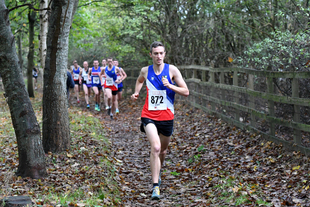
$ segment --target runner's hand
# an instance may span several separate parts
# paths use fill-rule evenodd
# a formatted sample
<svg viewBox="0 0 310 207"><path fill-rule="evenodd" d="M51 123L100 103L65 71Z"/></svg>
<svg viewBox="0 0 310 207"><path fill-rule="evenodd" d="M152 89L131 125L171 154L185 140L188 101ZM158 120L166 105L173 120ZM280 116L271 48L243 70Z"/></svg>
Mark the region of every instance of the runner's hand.
<svg viewBox="0 0 310 207"><path fill-rule="evenodd" d="M135 93L131 95L131 100L135 101L136 100L138 99L139 95L138 93Z"/></svg>
<svg viewBox="0 0 310 207"><path fill-rule="evenodd" d="M170 87L168 87L170 84L167 78L163 77L162 76L162 81L164 86L168 88Z"/></svg>

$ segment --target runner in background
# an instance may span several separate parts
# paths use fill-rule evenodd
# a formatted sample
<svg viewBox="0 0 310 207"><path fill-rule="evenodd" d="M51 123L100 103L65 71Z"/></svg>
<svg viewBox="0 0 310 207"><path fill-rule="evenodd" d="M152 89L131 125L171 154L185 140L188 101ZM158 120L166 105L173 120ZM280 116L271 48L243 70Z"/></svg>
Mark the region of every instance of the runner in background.
<svg viewBox="0 0 310 207"><path fill-rule="evenodd" d="M106 66L105 70L101 72L100 77L105 77L105 82L101 84L104 86L104 89L107 96L107 103L109 107L107 109L108 116L109 114L112 120L113 118L113 113L118 106L117 105L117 99L116 97L118 88L118 84L120 81L121 80L117 80L117 72L118 74L119 72L122 79L122 75L120 72L119 68L113 65L113 58L108 58L107 60L108 66Z"/></svg>
<svg viewBox="0 0 310 207"><path fill-rule="evenodd" d="M33 66L32 75L33 73L33 77L34 87L35 85L34 89L37 90L37 83L38 73L38 69L34 67Z"/></svg>
<svg viewBox="0 0 310 207"><path fill-rule="evenodd" d="M77 103L80 103L79 96L79 82L80 66L79 68L78 64L76 60L73 61L72 76L75 84L74 88L75 94L77 101Z"/></svg>
<svg viewBox="0 0 310 207"><path fill-rule="evenodd" d="M116 99L117 98L116 102L117 101L117 107L115 111L116 114L120 113L119 112L119 104L118 104L121 100L122 96L123 85L123 81L127 76L127 75L123 69L119 67L120 73L117 73L117 79L121 82L118 85L118 91ZM119 64L118 60L114 60L113 62L116 67L120 66L119 65ZM123 77L121 79L121 75L120 75L121 73Z"/></svg>
<svg viewBox="0 0 310 207"><path fill-rule="evenodd" d="M94 60L93 63L94 67L90 68L89 71L88 76L89 82L90 80L92 84L92 88L95 94L95 109L96 111L100 111L100 90L102 90L102 88L100 80L100 76L101 69L99 65L99 61L98 60Z"/></svg>
<svg viewBox="0 0 310 207"><path fill-rule="evenodd" d="M103 90L104 105L106 110L110 109L109 108L107 101L107 96L105 90ZM105 69L107 65L107 63L106 59L103 59L102 62L102 69ZM101 83L103 83L104 85L105 80L105 76L103 76L105 75L101 76ZM101 71L104 73L104 70Z"/></svg>
<svg viewBox="0 0 310 207"><path fill-rule="evenodd" d="M90 79L89 81L88 76L89 70L88 63L89 62L85 61L83 63L83 68L80 72L79 77L79 83L82 84L83 84L83 88L85 96L86 106L88 108L90 108L89 102L89 98L91 90L92 85Z"/></svg>

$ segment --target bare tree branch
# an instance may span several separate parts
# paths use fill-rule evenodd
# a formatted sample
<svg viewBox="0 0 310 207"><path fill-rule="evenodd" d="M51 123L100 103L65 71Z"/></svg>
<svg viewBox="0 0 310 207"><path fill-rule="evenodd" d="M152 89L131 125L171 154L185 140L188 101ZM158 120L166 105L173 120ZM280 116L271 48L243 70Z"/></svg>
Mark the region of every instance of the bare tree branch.
<svg viewBox="0 0 310 207"><path fill-rule="evenodd" d="M29 8L34 10L35 11L50 10L49 6L48 8L40 9L34 8L34 6L33 5L28 3L28 4L19 5L14 7L10 9L9 8L9 12L10 12L21 7L23 7L28 6Z"/></svg>

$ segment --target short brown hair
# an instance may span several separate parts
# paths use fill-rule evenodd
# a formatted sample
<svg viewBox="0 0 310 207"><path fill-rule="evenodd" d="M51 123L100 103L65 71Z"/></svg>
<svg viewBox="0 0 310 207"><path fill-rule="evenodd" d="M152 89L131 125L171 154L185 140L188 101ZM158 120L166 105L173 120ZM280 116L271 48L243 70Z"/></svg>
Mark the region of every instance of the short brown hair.
<svg viewBox="0 0 310 207"><path fill-rule="evenodd" d="M150 53L152 53L152 49L155 48L156 48L160 46L164 47L165 50L165 48L163 44L164 43L158 42L160 41L155 41L151 44L150 49Z"/></svg>

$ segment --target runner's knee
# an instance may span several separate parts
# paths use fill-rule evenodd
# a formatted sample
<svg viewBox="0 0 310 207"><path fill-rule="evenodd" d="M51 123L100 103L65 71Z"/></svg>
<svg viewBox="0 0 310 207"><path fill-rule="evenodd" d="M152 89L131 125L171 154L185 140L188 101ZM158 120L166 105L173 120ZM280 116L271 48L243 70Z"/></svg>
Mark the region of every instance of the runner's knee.
<svg viewBox="0 0 310 207"><path fill-rule="evenodd" d="M159 155L161 151L161 145L159 144L154 144L151 148L152 155L153 154L158 154Z"/></svg>

